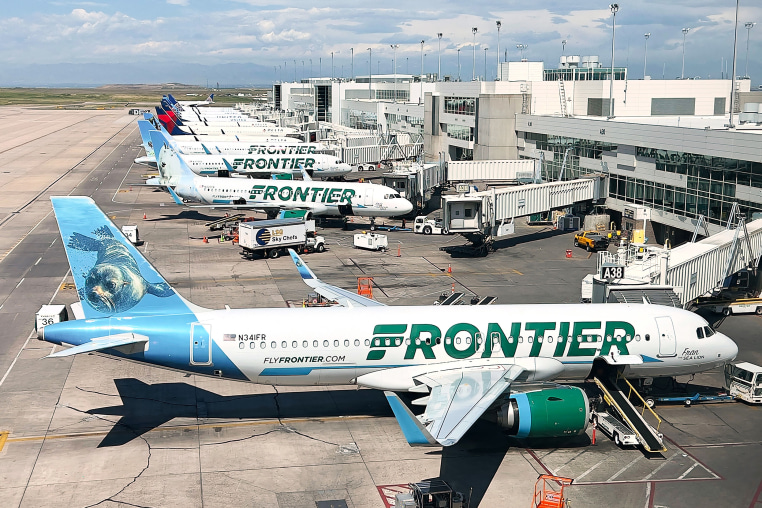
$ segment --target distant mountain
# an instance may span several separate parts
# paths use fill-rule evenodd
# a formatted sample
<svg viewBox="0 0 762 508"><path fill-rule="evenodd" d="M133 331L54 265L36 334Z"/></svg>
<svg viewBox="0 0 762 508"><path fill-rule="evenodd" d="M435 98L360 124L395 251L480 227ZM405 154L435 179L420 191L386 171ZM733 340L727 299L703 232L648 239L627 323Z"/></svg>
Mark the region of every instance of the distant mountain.
<svg viewBox="0 0 762 508"><path fill-rule="evenodd" d="M274 77L272 67L248 63L207 65L180 63L147 62L139 64L50 64L6 65L0 75L0 87L86 87L103 85L113 83L129 84L179 82L192 85L216 87L217 83L222 87L249 87L262 84L269 86Z"/></svg>

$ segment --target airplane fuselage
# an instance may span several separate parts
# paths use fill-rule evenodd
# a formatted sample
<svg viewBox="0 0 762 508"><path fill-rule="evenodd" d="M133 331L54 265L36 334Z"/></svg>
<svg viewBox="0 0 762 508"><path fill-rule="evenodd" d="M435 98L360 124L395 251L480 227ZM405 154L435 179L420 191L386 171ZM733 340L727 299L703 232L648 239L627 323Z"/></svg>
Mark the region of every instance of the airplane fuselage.
<svg viewBox="0 0 762 508"><path fill-rule="evenodd" d="M517 363L531 373L530 381L587 379L597 357L622 366L628 377L673 376L713 369L734 358L738 351L734 343L722 334L711 331L703 318L684 310L654 305L609 304L569 305L526 305L341 308L328 308L196 311L186 314L71 321L44 327L44 341L76 345L104 335L135 333L150 337L147 350L132 354L115 352L116 356L188 372L266 384L291 385L313 385L356 384L388 390L404 390L413 386L412 377L425 373L427 367L449 362L458 365L479 362Z"/></svg>

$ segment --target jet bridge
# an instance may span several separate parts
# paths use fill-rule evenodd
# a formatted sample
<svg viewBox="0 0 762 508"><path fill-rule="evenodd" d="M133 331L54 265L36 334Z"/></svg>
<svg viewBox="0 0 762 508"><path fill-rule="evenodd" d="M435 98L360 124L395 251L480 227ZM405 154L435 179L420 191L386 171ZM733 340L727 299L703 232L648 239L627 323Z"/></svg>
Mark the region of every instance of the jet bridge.
<svg viewBox="0 0 762 508"><path fill-rule="evenodd" d="M564 208L580 202L605 198L600 178L596 176L576 180L514 186L477 192L468 192L468 185L459 184L459 195L442 196L443 221L446 232L463 234L473 245L441 248L454 253L456 249L464 251L470 248L476 254L486 255L495 239L514 233L513 218Z"/></svg>
<svg viewBox="0 0 762 508"><path fill-rule="evenodd" d="M694 243L687 243L673 249L666 249L660 246L637 244L619 247L616 252L599 252L597 275L597 281L608 278L609 289L613 290L616 286L645 285L672 286L682 305L723 286L727 278L745 268L756 268L762 253L762 218L748 223L741 218L733 227ZM623 273L623 277L604 277L604 273ZM616 272L617 267L623 267L623 272Z"/></svg>

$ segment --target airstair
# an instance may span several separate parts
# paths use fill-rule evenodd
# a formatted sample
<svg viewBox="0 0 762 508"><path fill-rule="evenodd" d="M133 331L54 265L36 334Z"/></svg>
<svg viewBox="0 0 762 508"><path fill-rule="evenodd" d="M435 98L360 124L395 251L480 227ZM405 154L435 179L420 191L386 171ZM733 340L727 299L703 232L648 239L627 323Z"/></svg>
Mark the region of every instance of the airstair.
<svg viewBox="0 0 762 508"><path fill-rule="evenodd" d="M616 410L623 421L636 435L639 442L647 452L656 453L667 451L661 435L658 431L662 420L645 401L626 378L618 376L616 377L595 377L594 380L603 393L605 402ZM647 410L657 420L656 428L652 427L645 418ZM633 405L630 399L634 394L642 404L644 409L639 410ZM629 388L629 392L626 396L618 384L618 380L623 380Z"/></svg>

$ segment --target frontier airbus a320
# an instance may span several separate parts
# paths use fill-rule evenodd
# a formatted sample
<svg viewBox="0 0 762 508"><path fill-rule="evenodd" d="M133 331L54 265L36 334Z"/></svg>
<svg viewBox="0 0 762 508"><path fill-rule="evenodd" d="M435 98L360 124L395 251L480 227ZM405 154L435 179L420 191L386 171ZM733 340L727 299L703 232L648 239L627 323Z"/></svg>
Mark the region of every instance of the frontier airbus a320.
<svg viewBox="0 0 762 508"><path fill-rule="evenodd" d="M583 380L600 365L620 369L629 377L664 376L693 373L715 368L735 358L738 348L730 338L714 331L702 317L681 309L645 304L510 305L477 306L387 306L320 281L295 253L291 254L305 283L344 307L213 310L197 307L178 294L94 203L87 197L52 197L53 206L82 305L84 318L50 325L39 330L39 339L72 347L50 355L54 357L93 352L200 375L258 383L282 385L354 385L384 390L408 442L415 445L451 445L457 442L480 416L494 416L509 433L519 437L555 437L581 434L587 426L588 401L581 388L548 383L557 380ZM415 402L427 406L424 413L416 417L395 393L408 391L424 396Z"/></svg>

